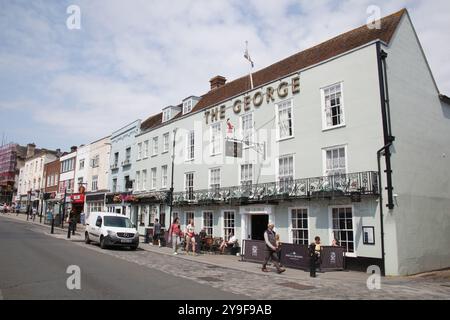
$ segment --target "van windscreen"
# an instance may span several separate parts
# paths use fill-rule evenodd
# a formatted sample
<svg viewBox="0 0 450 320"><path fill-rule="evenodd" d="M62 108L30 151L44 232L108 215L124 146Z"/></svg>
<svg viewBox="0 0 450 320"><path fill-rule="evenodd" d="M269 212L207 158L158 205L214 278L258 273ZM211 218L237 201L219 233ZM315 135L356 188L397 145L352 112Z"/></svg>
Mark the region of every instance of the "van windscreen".
<svg viewBox="0 0 450 320"><path fill-rule="evenodd" d="M132 224L130 220L128 218L124 217L105 216L104 219L104 225L106 226L113 227L128 228L132 228Z"/></svg>

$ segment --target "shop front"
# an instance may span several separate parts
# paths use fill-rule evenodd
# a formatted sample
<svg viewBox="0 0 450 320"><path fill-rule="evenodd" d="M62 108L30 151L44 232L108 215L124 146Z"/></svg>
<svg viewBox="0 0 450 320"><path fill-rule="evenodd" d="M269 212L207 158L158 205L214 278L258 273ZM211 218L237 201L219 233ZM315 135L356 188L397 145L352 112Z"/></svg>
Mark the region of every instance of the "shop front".
<svg viewBox="0 0 450 320"><path fill-rule="evenodd" d="M95 193L86 193L85 198L85 208L86 218L88 217L91 212L105 212L106 210L105 203L105 199L106 193L104 192L97 192Z"/></svg>
<svg viewBox="0 0 450 320"><path fill-rule="evenodd" d="M85 199L85 195L86 194L82 193L71 194L70 199L71 205L70 212L72 212L75 214L75 218L78 224L79 223L81 222L80 216L81 218L81 214L84 210Z"/></svg>
<svg viewBox="0 0 450 320"><path fill-rule="evenodd" d="M133 196L128 193L110 193L105 195L105 203L106 211L109 212L124 215L131 219L132 209L131 204L134 200Z"/></svg>

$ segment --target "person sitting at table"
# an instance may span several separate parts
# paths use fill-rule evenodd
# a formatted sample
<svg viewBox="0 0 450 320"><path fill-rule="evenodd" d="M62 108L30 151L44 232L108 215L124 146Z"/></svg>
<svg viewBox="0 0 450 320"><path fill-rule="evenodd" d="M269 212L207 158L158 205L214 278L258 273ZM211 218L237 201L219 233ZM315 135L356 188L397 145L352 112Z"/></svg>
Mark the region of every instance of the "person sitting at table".
<svg viewBox="0 0 450 320"><path fill-rule="evenodd" d="M234 246L234 245L237 241L236 237L234 236L233 232L230 231L228 241L227 241L224 239L221 244L219 249L222 255L223 253L224 255L225 248L227 248L229 246Z"/></svg>

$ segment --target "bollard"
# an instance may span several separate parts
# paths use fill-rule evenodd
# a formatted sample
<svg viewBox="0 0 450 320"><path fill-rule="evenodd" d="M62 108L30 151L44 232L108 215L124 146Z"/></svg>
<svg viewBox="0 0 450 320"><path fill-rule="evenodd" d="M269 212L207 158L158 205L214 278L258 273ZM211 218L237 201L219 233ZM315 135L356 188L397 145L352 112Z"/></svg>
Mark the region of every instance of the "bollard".
<svg viewBox="0 0 450 320"><path fill-rule="evenodd" d="M54 220L56 219L52 218L51 227L51 234L54 234Z"/></svg>
<svg viewBox="0 0 450 320"><path fill-rule="evenodd" d="M70 239L71 235L71 224L69 221L68 231L67 238Z"/></svg>

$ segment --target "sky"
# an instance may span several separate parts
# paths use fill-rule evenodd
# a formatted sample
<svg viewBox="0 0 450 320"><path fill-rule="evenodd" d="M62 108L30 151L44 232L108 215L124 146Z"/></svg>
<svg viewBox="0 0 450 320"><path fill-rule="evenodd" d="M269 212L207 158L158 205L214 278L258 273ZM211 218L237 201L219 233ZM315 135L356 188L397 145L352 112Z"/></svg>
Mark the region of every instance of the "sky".
<svg viewBox="0 0 450 320"><path fill-rule="evenodd" d="M14 1L0 0L0 139L25 144L33 142L39 147L67 150L74 145L87 144L105 136L137 119L144 120L166 106L179 104L185 98L192 95L201 95L209 91L209 80L216 75L223 75L230 81L248 73L249 67L248 61L244 59L245 41L249 41L249 52L257 70L344 32L365 24L371 14L366 11L370 5L379 6L382 17L407 7L440 90L444 94L450 95L450 38L450 0L342 0L228 0L171 0L106 0L68 1L52 0ZM80 29L68 29L66 22L73 12L66 13L70 4L80 7Z"/></svg>

